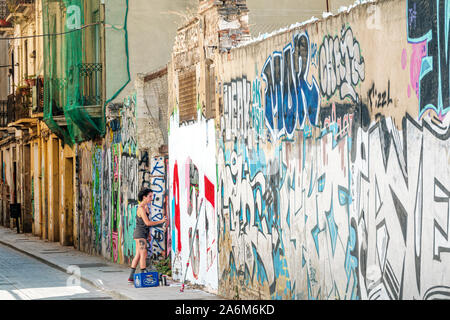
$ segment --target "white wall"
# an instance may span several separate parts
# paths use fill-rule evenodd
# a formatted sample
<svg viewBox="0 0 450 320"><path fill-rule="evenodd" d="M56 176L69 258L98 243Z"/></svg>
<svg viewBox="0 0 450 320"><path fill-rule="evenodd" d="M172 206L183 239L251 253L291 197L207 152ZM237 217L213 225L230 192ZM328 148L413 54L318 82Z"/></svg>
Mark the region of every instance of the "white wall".
<svg viewBox="0 0 450 320"><path fill-rule="evenodd" d="M204 285L208 289L214 291L218 289L217 247L217 221L215 209L216 162L215 157L216 149L214 121L203 119L193 124L179 126L177 111L170 119L169 146L169 180L169 190L171 211L172 249L172 272L174 279L181 281L186 276L186 280L196 284ZM194 232L197 222L198 240L193 241L192 253L189 266L186 273L186 264L189 256L190 240L189 234ZM193 166L189 166L190 162L196 167L198 174L198 193L196 197L196 191L190 184L190 174L194 176ZM188 207L191 202L192 208L198 208L198 221L194 210L190 214ZM179 204L180 224L177 226L176 209ZM207 187L208 180L213 186L212 198L209 197L211 189ZM174 171L176 163L178 170L178 182Z"/></svg>

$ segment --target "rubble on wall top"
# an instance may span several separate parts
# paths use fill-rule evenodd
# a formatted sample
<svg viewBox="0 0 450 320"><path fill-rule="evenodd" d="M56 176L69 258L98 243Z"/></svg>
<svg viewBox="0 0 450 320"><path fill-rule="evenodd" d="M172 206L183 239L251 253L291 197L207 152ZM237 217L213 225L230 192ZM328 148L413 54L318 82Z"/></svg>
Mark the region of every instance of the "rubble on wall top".
<svg viewBox="0 0 450 320"><path fill-rule="evenodd" d="M356 7L357 7L364 4L369 3L373 3L379 1L377 0L356 0L353 5L348 6L350 7L341 6L338 10L338 14L345 12L349 12Z"/></svg>
<svg viewBox="0 0 450 320"><path fill-rule="evenodd" d="M233 48L239 48L247 46L264 40L273 37L277 35L309 24L321 20L313 16L308 20L302 22L298 22L289 26L284 27L274 31L270 33L261 34L256 37L240 43ZM379 0L356 0L352 6L346 7L343 6L338 9L338 14L344 13L344 12L348 13L355 8L367 3L373 3ZM322 19L326 19L331 16L335 16L330 12L323 12Z"/></svg>

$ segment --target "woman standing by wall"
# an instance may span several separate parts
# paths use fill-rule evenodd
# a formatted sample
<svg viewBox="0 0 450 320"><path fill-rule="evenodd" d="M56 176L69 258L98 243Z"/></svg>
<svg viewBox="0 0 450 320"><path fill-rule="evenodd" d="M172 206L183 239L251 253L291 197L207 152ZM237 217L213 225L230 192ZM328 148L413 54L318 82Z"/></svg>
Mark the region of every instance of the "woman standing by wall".
<svg viewBox="0 0 450 320"><path fill-rule="evenodd" d="M153 192L147 188L140 191L138 195L139 205L137 210L136 225L133 237L136 243L136 253L134 258L131 264L131 270L128 282L134 282L134 276L136 268L139 262L140 268L142 273L146 273L147 243L149 232L149 227L158 225L167 222L166 217L158 221L150 221L149 218L150 214L148 204L150 204L152 200L153 196Z"/></svg>

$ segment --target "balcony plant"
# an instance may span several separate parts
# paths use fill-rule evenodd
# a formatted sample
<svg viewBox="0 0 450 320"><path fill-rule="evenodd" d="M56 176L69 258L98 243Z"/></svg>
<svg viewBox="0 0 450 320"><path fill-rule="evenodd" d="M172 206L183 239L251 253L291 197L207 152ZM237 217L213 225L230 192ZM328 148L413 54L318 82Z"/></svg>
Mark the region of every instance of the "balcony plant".
<svg viewBox="0 0 450 320"><path fill-rule="evenodd" d="M0 28L5 27L5 28L7 27L11 27L11 23L8 22L4 19L0 19Z"/></svg>

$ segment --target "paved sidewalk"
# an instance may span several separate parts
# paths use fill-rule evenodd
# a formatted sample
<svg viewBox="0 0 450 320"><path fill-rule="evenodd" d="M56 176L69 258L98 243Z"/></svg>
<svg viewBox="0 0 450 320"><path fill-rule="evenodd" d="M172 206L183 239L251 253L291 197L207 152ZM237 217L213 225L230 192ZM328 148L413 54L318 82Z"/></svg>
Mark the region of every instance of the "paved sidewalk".
<svg viewBox="0 0 450 320"><path fill-rule="evenodd" d="M184 293L180 293L181 283L173 280L168 280L168 286L164 286L145 288L135 288L133 284L129 284L127 281L129 274L129 267L125 265L116 264L98 256L92 256L77 250L69 246L62 246L58 243L51 242L43 240L30 234L17 234L16 230L10 229L0 226L0 243L13 248L19 251L35 258L55 268L65 272L72 270L74 265L79 267L81 279L102 290L106 293L118 299L145 300L218 300L223 299L216 295L185 285Z"/></svg>

